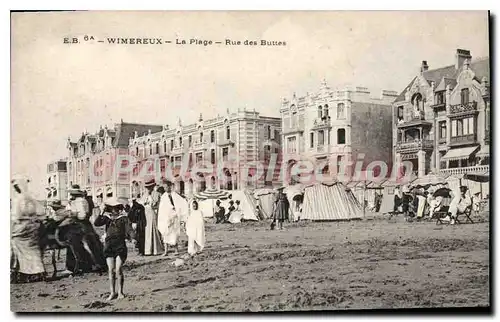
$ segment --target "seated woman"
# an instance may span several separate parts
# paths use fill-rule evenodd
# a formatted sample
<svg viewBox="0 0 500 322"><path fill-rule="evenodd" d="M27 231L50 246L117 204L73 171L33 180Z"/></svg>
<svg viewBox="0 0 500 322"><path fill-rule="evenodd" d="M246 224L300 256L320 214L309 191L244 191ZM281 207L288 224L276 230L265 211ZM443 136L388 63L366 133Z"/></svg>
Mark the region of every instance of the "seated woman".
<svg viewBox="0 0 500 322"><path fill-rule="evenodd" d="M219 200L217 200L215 206L214 212L214 216L216 220L216 224L220 223L224 223L225 219L225 211L224 207L221 206L221 201Z"/></svg>

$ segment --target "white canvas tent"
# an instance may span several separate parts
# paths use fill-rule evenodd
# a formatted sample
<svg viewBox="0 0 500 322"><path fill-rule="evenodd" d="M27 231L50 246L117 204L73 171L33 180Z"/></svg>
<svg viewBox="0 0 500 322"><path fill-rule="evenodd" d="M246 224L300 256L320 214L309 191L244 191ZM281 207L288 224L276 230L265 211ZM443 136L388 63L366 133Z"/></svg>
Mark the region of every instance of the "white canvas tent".
<svg viewBox="0 0 500 322"><path fill-rule="evenodd" d="M340 182L336 182L334 183L324 183L312 185L305 188L303 211L301 219L319 221L347 220L360 219L363 217L363 209L361 205L356 199L350 189Z"/></svg>
<svg viewBox="0 0 500 322"><path fill-rule="evenodd" d="M254 197L257 201L257 203L259 206L262 216L266 219L270 218L272 215L273 206L275 198L276 191L272 189L258 189L254 191Z"/></svg>

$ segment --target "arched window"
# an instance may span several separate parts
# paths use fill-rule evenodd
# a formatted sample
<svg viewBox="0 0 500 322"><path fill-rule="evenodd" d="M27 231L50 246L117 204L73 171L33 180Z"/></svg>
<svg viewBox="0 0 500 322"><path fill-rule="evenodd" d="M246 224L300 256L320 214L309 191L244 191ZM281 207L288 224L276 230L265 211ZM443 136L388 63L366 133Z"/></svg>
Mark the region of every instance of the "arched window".
<svg viewBox="0 0 500 322"><path fill-rule="evenodd" d="M230 128L228 125L226 128L226 138L228 141L231 137L231 133Z"/></svg>
<svg viewBox="0 0 500 322"><path fill-rule="evenodd" d="M337 132L337 144L345 144L346 140L345 129L338 129Z"/></svg>
<svg viewBox="0 0 500 322"><path fill-rule="evenodd" d="M295 111L292 112L291 121L291 128L295 128L297 125L297 112Z"/></svg>
<svg viewBox="0 0 500 322"><path fill-rule="evenodd" d="M156 143L155 149L155 151L156 149L155 154L159 154L159 149L160 151L159 144L160 143Z"/></svg>
<svg viewBox="0 0 500 322"><path fill-rule="evenodd" d="M344 119L345 117L345 107L344 103L340 103L338 104L337 105L337 119Z"/></svg>
<svg viewBox="0 0 500 322"><path fill-rule="evenodd" d="M319 106L318 109L318 118L322 118L323 114L322 116L322 106Z"/></svg>
<svg viewBox="0 0 500 322"><path fill-rule="evenodd" d="M200 132L199 135L199 141L202 142L203 142L203 132Z"/></svg>
<svg viewBox="0 0 500 322"><path fill-rule="evenodd" d="M268 125L267 128L267 138L271 138L271 126Z"/></svg>
<svg viewBox="0 0 500 322"><path fill-rule="evenodd" d="M326 119L329 115L329 108L327 104L325 104L324 109L323 117L324 116Z"/></svg>
<svg viewBox="0 0 500 322"><path fill-rule="evenodd" d="M167 144L165 140L164 142L164 146L163 147L164 153L167 153Z"/></svg>
<svg viewBox="0 0 500 322"><path fill-rule="evenodd" d="M182 144L182 137L179 137L179 145L181 148Z"/></svg>
<svg viewBox="0 0 500 322"><path fill-rule="evenodd" d="M170 140L170 149L172 150L174 147L174 140Z"/></svg>
<svg viewBox="0 0 500 322"><path fill-rule="evenodd" d="M211 141L209 142L214 143L215 141L215 134L214 130L211 130L210 133L210 137L211 139L210 138Z"/></svg>
<svg viewBox="0 0 500 322"><path fill-rule="evenodd" d="M190 148L192 145L192 135L189 135L188 138L188 144Z"/></svg>

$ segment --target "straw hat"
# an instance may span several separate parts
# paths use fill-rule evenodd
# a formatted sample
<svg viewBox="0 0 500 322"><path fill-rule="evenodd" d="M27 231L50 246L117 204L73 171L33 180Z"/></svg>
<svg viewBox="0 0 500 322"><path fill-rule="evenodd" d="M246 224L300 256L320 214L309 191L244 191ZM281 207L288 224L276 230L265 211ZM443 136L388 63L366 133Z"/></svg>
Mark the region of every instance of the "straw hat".
<svg viewBox="0 0 500 322"><path fill-rule="evenodd" d="M69 190L68 188L68 193L71 195L79 196L83 196L85 195L84 191L81 190L79 185L75 184L74 185L73 184Z"/></svg>
<svg viewBox="0 0 500 322"><path fill-rule="evenodd" d="M144 187L150 187L155 185L156 184L154 179L150 179L152 180L149 180L144 183Z"/></svg>
<svg viewBox="0 0 500 322"><path fill-rule="evenodd" d="M118 198L114 197L110 198L105 201L105 205L108 206L113 207L120 206L124 206L126 203L122 200Z"/></svg>

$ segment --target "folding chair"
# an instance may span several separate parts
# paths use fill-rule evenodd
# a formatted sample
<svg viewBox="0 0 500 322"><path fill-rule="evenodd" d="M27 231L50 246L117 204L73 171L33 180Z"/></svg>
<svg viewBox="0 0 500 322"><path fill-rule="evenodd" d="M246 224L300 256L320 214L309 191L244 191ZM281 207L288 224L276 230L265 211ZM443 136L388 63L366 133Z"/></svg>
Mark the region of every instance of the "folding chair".
<svg viewBox="0 0 500 322"><path fill-rule="evenodd" d="M469 217L472 215L472 203L471 205L467 207L463 213L457 213L457 216L455 220L458 224L466 223L471 222L469 223L474 224L473 220ZM458 219L462 216L465 216L465 222L463 222L460 220Z"/></svg>

